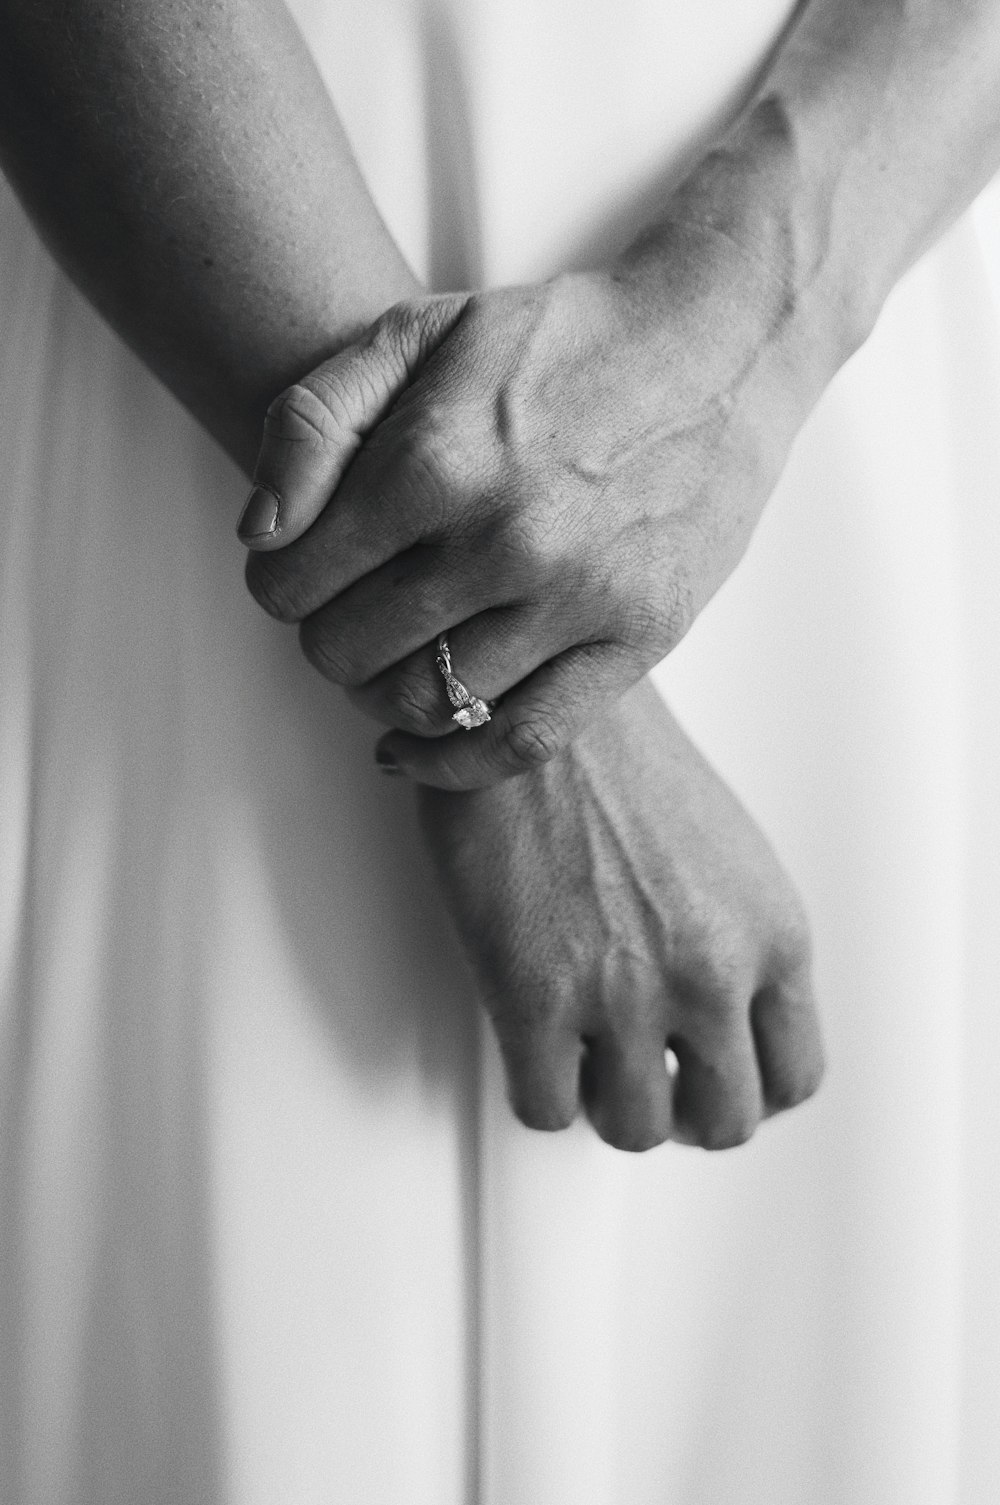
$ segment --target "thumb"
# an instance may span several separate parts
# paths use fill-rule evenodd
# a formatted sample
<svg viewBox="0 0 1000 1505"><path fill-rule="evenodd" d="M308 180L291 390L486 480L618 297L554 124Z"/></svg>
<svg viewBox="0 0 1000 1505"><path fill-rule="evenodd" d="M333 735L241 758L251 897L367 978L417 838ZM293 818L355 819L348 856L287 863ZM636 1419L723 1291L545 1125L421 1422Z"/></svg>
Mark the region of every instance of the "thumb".
<svg viewBox="0 0 1000 1505"><path fill-rule="evenodd" d="M241 542L252 550L269 550L282 547L302 535L322 513L363 441L387 413L437 347L446 339L465 309L467 295L452 294L395 305L376 321L359 343L347 347L279 395L268 407L252 487L236 528Z"/></svg>

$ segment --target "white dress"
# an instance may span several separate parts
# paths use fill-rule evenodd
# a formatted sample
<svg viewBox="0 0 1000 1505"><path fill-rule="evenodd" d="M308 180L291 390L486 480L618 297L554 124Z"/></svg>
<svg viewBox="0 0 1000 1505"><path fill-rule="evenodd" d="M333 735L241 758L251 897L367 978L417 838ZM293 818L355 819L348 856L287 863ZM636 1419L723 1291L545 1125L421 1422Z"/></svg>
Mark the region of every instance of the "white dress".
<svg viewBox="0 0 1000 1505"><path fill-rule="evenodd" d="M764 1127L748 1148L712 1158L674 1145L640 1158L612 1152L582 1124L557 1137L524 1131L505 1109L497 1063L415 842L410 793L374 773L372 734L246 597L233 525L243 489L233 468L55 270L11 193L0 184L0 1440L0 1499L22 1505L987 1505L1000 1475L1000 1196L998 1184L1000 769L1000 341L982 247L998 235L985 200L910 277L809 423L746 561L660 676L682 718L773 836L811 910L832 1070L815 1104ZM294 7L388 222L416 267L440 287L536 278L624 239L744 92L793 6L783 0L298 0Z"/></svg>

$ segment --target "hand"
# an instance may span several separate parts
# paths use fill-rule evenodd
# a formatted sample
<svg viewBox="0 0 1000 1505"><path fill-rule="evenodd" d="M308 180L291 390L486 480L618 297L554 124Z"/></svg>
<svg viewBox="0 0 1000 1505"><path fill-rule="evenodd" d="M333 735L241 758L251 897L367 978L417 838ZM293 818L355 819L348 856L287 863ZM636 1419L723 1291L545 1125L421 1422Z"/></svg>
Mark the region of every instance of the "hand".
<svg viewBox="0 0 1000 1505"><path fill-rule="evenodd" d="M347 687L356 704L395 731L383 744L404 772L448 790L479 787L543 763L671 649L742 554L807 405L786 359L765 359L755 343L761 318L743 261L725 239L679 230L669 275L659 265L655 303L642 257L538 286L404 303L386 313L363 342L321 366L272 405L256 472L262 491L250 509L248 583L259 603L281 620L299 621L304 652L326 677ZM458 737L434 654L435 639L448 630L456 675L479 697L502 700L490 724Z"/></svg>
<svg viewBox="0 0 1000 1505"><path fill-rule="evenodd" d="M810 989L808 931L797 896L761 833L674 722L652 687L644 683L546 769L493 788L459 795L420 790L422 827L452 914L475 970L504 1055L512 1107L525 1125L550 1131L570 1124L580 1096L600 1136L620 1149L643 1150L672 1137L716 1149L744 1143L764 1116L798 1104L815 1092L824 1069L820 1033ZM664 1055L669 1046L678 1068L672 1081Z"/></svg>

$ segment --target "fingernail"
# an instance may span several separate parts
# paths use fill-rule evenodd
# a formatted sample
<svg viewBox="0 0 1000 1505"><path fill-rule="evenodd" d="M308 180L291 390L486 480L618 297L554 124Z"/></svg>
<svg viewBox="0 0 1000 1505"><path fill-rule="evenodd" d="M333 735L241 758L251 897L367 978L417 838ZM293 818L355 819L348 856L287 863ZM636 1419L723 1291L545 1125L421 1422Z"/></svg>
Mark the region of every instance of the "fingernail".
<svg viewBox="0 0 1000 1505"><path fill-rule="evenodd" d="M378 746L375 753L375 760L381 772L387 775L394 776L402 775L403 771L391 751Z"/></svg>
<svg viewBox="0 0 1000 1505"><path fill-rule="evenodd" d="M238 535L242 541L248 543L273 536L277 530L279 509L278 497L267 488L259 485L254 485L250 492L240 517L237 527Z"/></svg>

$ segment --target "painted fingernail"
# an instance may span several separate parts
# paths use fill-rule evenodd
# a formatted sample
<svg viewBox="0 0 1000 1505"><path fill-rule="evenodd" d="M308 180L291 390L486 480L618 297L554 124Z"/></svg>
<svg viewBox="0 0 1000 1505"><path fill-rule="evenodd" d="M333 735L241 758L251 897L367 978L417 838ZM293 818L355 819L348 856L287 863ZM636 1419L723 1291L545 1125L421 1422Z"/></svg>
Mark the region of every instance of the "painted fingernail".
<svg viewBox="0 0 1000 1505"><path fill-rule="evenodd" d="M402 775L403 771L391 751L378 746L375 753L375 761L381 772L387 775L394 776Z"/></svg>
<svg viewBox="0 0 1000 1505"><path fill-rule="evenodd" d="M250 492L237 525L238 535L243 542L250 543L273 536L278 526L279 503L276 495L266 487L254 485Z"/></svg>

